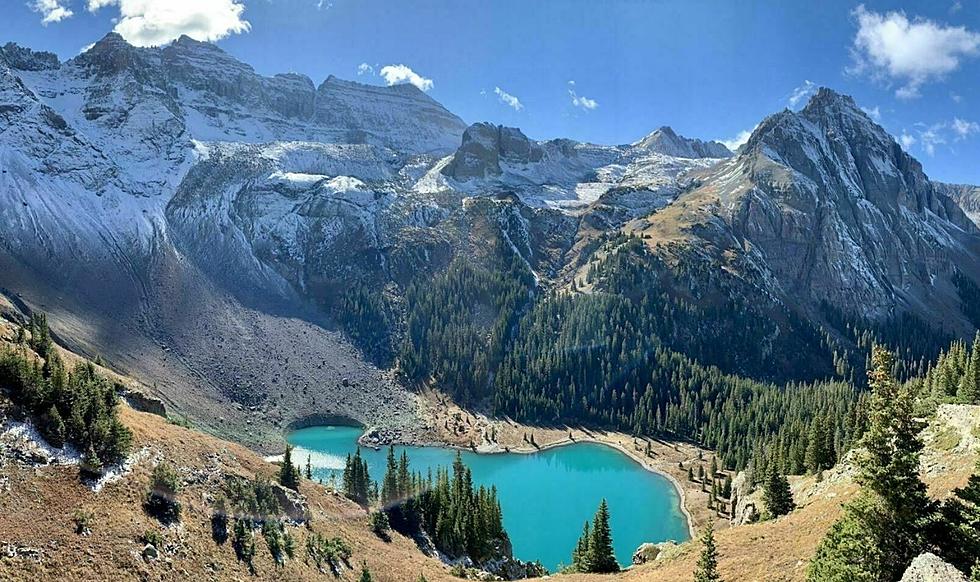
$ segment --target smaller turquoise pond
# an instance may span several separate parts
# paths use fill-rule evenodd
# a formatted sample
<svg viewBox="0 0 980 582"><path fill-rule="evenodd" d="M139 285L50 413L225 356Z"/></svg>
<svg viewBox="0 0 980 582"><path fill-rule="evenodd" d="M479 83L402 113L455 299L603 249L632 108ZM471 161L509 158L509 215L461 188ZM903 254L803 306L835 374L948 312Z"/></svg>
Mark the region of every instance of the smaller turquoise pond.
<svg viewBox="0 0 980 582"><path fill-rule="evenodd" d="M681 541L689 538L686 520L680 509L679 494L667 478L646 470L624 454L607 446L591 443L580 443L529 454L479 454L463 451L463 461L471 468L475 483L497 486L504 516L504 523L512 541L516 557L526 560L539 560L551 571L570 561L571 553L586 520L592 517L602 497L609 502L616 555L621 565L629 565L634 550L643 542ZM313 427L294 431L287 439L295 448L293 460L303 466L310 455L315 477L328 482L333 475L339 481L347 454L355 451L361 430L353 427ZM407 448L413 471L450 465L456 453L453 449L434 447L396 447L397 452ZM376 480L383 478L387 451L362 448L362 455L369 464L371 477Z"/></svg>

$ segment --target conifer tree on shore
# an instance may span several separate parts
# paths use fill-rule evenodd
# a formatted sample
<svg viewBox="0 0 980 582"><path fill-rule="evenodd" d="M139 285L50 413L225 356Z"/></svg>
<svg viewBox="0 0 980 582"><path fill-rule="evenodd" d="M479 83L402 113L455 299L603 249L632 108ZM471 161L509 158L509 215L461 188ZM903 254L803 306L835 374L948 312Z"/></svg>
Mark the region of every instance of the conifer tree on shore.
<svg viewBox="0 0 980 582"><path fill-rule="evenodd" d="M300 477L298 468L292 463L292 453L293 447L287 444L279 474L279 481L283 486L294 490L298 489Z"/></svg>
<svg viewBox="0 0 980 582"><path fill-rule="evenodd" d="M608 504L605 499L602 499L591 524L587 520L583 528L583 532L573 552L572 559L572 565L574 570L587 573L612 573L621 570L614 554L609 518Z"/></svg>

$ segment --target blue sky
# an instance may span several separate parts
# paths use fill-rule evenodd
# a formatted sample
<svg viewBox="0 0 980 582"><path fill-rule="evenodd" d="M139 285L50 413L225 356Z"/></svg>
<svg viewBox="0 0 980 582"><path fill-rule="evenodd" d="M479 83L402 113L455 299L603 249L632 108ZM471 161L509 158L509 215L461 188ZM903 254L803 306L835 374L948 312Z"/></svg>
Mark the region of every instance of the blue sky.
<svg viewBox="0 0 980 582"><path fill-rule="evenodd" d="M136 44L160 43L183 32L218 44L262 73L301 71L319 82L330 74L369 83L414 82L468 122L489 121L517 126L533 138L567 137L601 143L630 143L663 124L692 137L732 140L772 112L804 104L810 86L825 85L852 95L915 155L934 179L980 184L980 0L939 0L915 2L810 2L579 0L412 0L107 0L1 0L0 41L10 40L69 58L114 28Z"/></svg>

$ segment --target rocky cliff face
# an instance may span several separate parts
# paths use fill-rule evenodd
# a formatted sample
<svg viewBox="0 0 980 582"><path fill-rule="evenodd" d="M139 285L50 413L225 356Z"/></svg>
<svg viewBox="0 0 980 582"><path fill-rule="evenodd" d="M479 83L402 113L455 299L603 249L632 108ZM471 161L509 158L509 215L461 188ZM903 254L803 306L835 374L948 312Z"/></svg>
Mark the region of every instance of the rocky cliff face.
<svg viewBox="0 0 980 582"><path fill-rule="evenodd" d="M980 186L957 184L953 184L935 183L937 189L958 204L963 211L975 224L980 225Z"/></svg>
<svg viewBox="0 0 980 582"><path fill-rule="evenodd" d="M464 132L462 143L453 156L451 161L442 169L443 174L459 180L467 180L475 178L484 179L499 176L503 173L501 162L516 164L526 164L540 162L543 156L542 148L537 144L532 143L519 129L493 125L488 123L479 123L471 126Z"/></svg>
<svg viewBox="0 0 980 582"><path fill-rule="evenodd" d="M919 163L904 152L894 139L865 115L852 99L822 88L800 113L787 110L765 119L736 157L695 177L701 186L679 198L676 204L691 205L691 209L649 219L653 224L661 220L676 220L679 229L703 243L698 252L711 253L721 263L724 256L738 256L756 272L753 283L792 304L813 307L823 300L850 312L879 318L906 308L934 320L937 313L959 314L959 301L950 279L957 269L976 276L978 230L951 198L926 178Z"/></svg>

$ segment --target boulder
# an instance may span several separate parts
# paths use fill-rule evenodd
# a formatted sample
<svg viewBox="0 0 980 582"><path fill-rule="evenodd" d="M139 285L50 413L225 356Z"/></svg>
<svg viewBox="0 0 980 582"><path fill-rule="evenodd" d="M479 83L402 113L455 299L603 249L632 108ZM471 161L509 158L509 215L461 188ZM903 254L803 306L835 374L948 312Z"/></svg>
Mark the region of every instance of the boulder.
<svg viewBox="0 0 980 582"><path fill-rule="evenodd" d="M926 552L915 558L907 569L900 582L967 582L967 577L961 572L951 565L932 553Z"/></svg>
<svg viewBox="0 0 980 582"><path fill-rule="evenodd" d="M154 545L147 543L142 551L142 555L145 560L149 561L153 561L159 558L159 554L157 549Z"/></svg>
<svg viewBox="0 0 980 582"><path fill-rule="evenodd" d="M660 549L657 544L651 543L642 543L633 554L632 559L632 565L641 565L655 560L660 553Z"/></svg>

